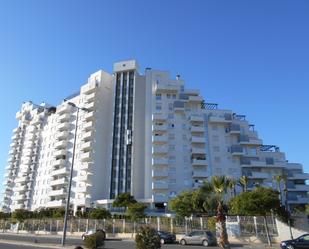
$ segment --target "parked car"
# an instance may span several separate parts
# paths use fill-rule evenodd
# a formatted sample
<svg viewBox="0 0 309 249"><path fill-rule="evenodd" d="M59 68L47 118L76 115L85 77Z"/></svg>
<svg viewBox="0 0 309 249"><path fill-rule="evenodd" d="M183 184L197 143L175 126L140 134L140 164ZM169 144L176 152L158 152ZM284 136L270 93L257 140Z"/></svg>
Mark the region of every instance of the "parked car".
<svg viewBox="0 0 309 249"><path fill-rule="evenodd" d="M187 235L183 236L179 241L181 245L194 244L198 244L202 245L206 247L210 245L216 245L216 239L214 235L209 231L193 231Z"/></svg>
<svg viewBox="0 0 309 249"><path fill-rule="evenodd" d="M162 231L158 231L158 234L160 238L160 242L161 244L170 243L174 243L176 241L176 237L175 235L168 232Z"/></svg>
<svg viewBox="0 0 309 249"><path fill-rule="evenodd" d="M85 238L94 234L101 233L103 236L104 241L106 238L106 232L102 229L98 229L94 230L96 229L93 229L89 230L86 232L82 234L82 240L83 240L87 239Z"/></svg>
<svg viewBox="0 0 309 249"><path fill-rule="evenodd" d="M280 247L283 249L309 249L309 234L305 234L295 239L291 240L287 240L283 241L280 243Z"/></svg>

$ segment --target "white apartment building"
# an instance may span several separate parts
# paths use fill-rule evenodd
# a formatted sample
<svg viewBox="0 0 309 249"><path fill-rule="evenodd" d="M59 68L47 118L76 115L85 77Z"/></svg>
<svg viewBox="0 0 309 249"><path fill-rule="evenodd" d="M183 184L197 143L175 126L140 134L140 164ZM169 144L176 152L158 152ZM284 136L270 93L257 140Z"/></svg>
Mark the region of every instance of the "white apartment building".
<svg viewBox="0 0 309 249"><path fill-rule="evenodd" d="M70 171L74 155L74 162L71 195L71 204L74 210L99 205L110 207L113 200L119 193L130 192L138 200L147 203L153 208L163 208L169 200L185 189L197 188L212 175L227 175L236 179L246 174L250 179L249 189L259 185L277 188L272 176L284 173L288 174L288 201L290 205L305 204L309 202L307 194L309 188L304 182L309 179L309 175L303 172L301 164L287 163L284 154L275 146L264 145L254 128L243 115L238 115L229 110L219 110L217 104L204 103L199 91L187 89L179 75L175 79L171 79L168 72L146 68L144 76L140 74L138 65L135 60L116 62L112 74L100 70L90 76L87 83L81 87L79 92L67 98L59 105L55 107L44 104L36 105L30 102L23 103L21 110L16 115L18 127L14 129L4 185L4 196L2 206L3 211L12 211L16 209L25 209L34 210L46 207L65 207Z"/></svg>

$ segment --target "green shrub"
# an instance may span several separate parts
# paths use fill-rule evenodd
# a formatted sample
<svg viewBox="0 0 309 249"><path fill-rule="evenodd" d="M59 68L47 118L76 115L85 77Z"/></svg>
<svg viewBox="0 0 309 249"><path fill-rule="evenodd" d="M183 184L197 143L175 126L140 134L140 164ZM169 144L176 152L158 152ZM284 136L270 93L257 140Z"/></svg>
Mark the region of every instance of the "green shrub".
<svg viewBox="0 0 309 249"><path fill-rule="evenodd" d="M216 217L209 217L207 220L207 229L211 231L216 231Z"/></svg>
<svg viewBox="0 0 309 249"><path fill-rule="evenodd" d="M102 248L104 245L104 235L101 233L95 233L95 234L88 236L85 238L84 243L86 247L86 248L91 249Z"/></svg>
<svg viewBox="0 0 309 249"><path fill-rule="evenodd" d="M141 226L135 238L136 246L137 249L156 249L161 248L160 238L156 230L153 228L149 226L143 226L142 228Z"/></svg>

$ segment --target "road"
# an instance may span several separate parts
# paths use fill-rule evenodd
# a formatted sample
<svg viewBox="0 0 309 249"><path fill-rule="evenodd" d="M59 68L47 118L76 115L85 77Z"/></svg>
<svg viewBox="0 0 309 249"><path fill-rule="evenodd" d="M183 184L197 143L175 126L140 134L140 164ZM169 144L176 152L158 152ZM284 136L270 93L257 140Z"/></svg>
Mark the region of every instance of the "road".
<svg viewBox="0 0 309 249"><path fill-rule="evenodd" d="M42 249L61 248L60 241L61 243L61 236L27 235L5 234L0 234L0 249L33 249L38 248ZM118 240L113 240L107 239L105 242L105 249L135 249L135 241L126 240L122 241ZM166 244L162 245L162 249L193 249L204 248L199 246L182 246L178 244ZM266 249L265 245L260 244L250 245L241 245L231 244L232 249ZM75 246L79 245L83 246L83 241L79 238L75 238L69 237L66 244L68 249L74 249ZM209 247L209 249L219 249L219 247ZM273 249L274 248L278 248L278 245L274 245ZM13 244L7 244L11 242Z"/></svg>

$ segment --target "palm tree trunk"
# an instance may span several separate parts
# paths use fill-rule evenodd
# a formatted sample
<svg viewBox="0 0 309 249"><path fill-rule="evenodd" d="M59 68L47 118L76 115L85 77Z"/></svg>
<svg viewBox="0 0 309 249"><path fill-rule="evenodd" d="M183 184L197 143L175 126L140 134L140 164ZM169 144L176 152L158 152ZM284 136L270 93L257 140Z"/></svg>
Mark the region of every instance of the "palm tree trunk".
<svg viewBox="0 0 309 249"><path fill-rule="evenodd" d="M223 207L221 201L218 201L217 214L217 221L219 225L218 227L220 231L219 232L219 240L218 244L221 248L225 248L229 249L230 248L230 244L229 244L227 231L226 226L226 218L223 211Z"/></svg>

